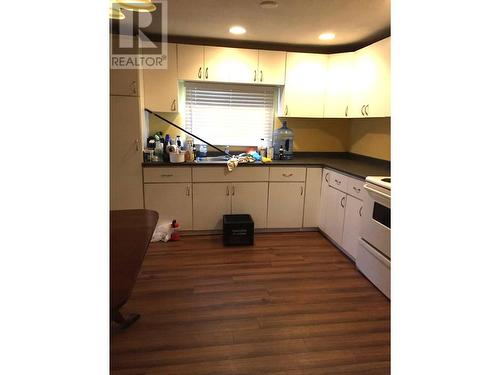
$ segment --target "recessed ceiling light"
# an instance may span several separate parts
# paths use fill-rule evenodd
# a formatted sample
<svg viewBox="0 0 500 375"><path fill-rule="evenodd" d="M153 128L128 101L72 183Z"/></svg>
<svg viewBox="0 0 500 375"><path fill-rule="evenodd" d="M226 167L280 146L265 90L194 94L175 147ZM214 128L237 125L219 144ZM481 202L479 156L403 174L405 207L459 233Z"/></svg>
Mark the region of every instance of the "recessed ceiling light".
<svg viewBox="0 0 500 375"><path fill-rule="evenodd" d="M246 33L246 29L244 27L240 26L232 26L229 30L230 33L239 35L242 34Z"/></svg>
<svg viewBox="0 0 500 375"><path fill-rule="evenodd" d="M271 9L276 8L278 7L278 3L276 1L270 0L265 0L260 2L260 6L265 9Z"/></svg>
<svg viewBox="0 0 500 375"><path fill-rule="evenodd" d="M330 32L326 32L319 35L319 39L322 40L331 40L335 38L335 34Z"/></svg>

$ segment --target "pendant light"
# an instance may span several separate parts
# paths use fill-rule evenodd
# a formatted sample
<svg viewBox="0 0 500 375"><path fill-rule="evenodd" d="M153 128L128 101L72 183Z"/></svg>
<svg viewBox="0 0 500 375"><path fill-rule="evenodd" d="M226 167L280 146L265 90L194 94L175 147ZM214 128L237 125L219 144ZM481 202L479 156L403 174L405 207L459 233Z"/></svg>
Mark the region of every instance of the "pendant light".
<svg viewBox="0 0 500 375"><path fill-rule="evenodd" d="M156 6L150 1L152 0L115 0L119 7L125 9L132 11L143 12L152 12L156 10Z"/></svg>

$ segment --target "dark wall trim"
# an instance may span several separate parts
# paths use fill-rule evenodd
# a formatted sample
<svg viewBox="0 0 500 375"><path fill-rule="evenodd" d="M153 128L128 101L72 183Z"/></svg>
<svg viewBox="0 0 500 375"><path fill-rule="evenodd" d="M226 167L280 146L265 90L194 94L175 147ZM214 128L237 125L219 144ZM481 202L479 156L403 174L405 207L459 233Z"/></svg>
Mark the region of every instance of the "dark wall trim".
<svg viewBox="0 0 500 375"><path fill-rule="evenodd" d="M188 44L215 46L252 49L271 50L294 52L317 53L327 54L332 53L353 52L390 36L392 31L389 27L355 43L340 45L325 46L321 45L305 45L291 44L275 43L255 41L248 41L229 39L220 39L199 37L172 35L168 35L167 39L169 43ZM147 35L152 41L161 41L161 35ZM116 29L112 28L112 33L117 33Z"/></svg>

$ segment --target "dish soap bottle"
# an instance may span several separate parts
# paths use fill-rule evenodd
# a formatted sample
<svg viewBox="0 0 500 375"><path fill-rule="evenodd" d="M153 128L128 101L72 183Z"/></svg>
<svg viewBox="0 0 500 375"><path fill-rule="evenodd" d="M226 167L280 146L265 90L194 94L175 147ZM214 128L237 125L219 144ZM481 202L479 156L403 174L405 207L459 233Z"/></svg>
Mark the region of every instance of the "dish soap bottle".
<svg viewBox="0 0 500 375"><path fill-rule="evenodd" d="M283 149L283 153L282 158L288 160L293 159L293 141L294 135L293 131L287 127L287 122L283 121L281 128L277 129L273 132L273 144L274 156L276 159L280 158L279 151L281 146Z"/></svg>

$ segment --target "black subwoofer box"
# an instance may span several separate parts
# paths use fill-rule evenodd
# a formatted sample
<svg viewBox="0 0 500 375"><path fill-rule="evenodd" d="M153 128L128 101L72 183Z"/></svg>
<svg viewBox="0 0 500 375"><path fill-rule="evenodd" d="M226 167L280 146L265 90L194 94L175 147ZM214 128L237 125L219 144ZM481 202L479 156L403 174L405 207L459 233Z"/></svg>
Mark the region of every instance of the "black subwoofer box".
<svg viewBox="0 0 500 375"><path fill-rule="evenodd" d="M251 216L247 214L233 214L231 215L223 215L223 242L225 246L244 245L253 245L254 241L254 224L253 220Z"/></svg>

